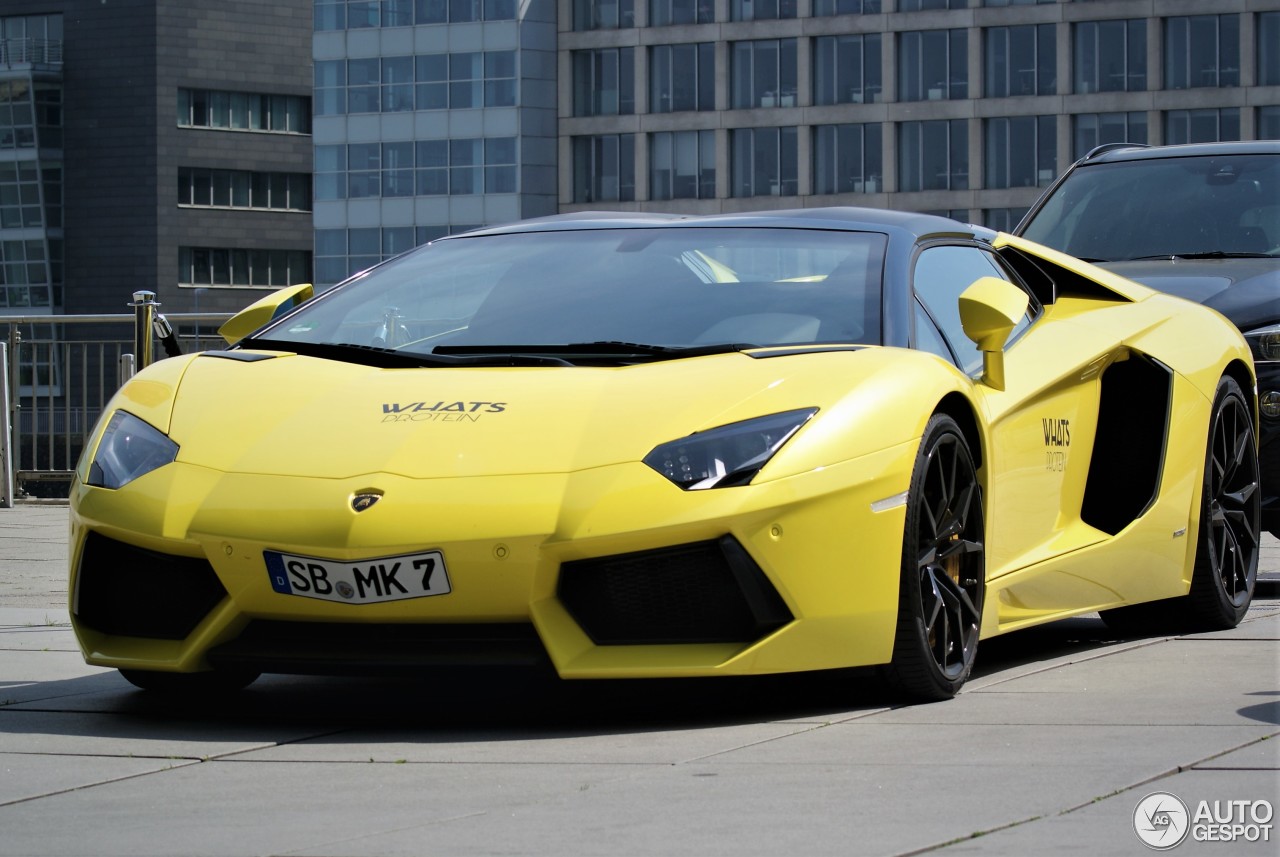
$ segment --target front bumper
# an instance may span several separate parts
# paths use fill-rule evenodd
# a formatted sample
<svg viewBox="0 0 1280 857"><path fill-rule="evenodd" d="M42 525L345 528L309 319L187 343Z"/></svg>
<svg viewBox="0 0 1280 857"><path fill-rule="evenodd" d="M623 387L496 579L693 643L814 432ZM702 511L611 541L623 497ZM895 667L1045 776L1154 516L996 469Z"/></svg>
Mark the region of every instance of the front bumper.
<svg viewBox="0 0 1280 857"><path fill-rule="evenodd" d="M904 506L873 513L870 503L906 491L916 445L904 444L866 457L786 479L730 489L683 492L640 463L567 474L424 480L377 474L334 480L221 473L184 463L170 464L116 491L73 485L71 618L87 661L116 668L192 671L218 666L253 666L267 672L331 673L410 669L445 664L550 662L562 677L645 677L783 672L883 663L890 660L896 616ZM338 603L282 594L270 584L263 551L354 561L424 551L441 550L453 585L448 595L371 604ZM369 510L355 513L349 499L372 489L384 498Z"/></svg>

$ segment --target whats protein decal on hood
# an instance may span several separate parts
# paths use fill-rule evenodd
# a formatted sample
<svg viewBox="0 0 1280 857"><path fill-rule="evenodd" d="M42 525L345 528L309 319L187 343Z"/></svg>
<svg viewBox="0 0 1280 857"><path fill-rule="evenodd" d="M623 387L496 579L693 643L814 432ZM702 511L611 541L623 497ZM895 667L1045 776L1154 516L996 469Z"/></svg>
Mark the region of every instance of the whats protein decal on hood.
<svg viewBox="0 0 1280 857"><path fill-rule="evenodd" d="M487 414L503 413L506 409L506 402L471 401L439 402L431 403L421 401L408 403L382 403L382 422L478 422L481 417Z"/></svg>

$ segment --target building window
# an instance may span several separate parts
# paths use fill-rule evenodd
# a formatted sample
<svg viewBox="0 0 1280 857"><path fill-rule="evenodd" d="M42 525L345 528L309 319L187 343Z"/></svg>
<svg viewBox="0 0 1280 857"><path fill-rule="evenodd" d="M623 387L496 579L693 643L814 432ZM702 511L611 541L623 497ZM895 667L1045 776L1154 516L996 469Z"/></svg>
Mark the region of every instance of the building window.
<svg viewBox="0 0 1280 857"><path fill-rule="evenodd" d="M588 116L630 114L634 113L634 48L627 47L577 51L572 53L574 108L574 116Z"/></svg>
<svg viewBox="0 0 1280 857"><path fill-rule="evenodd" d="M1239 15L1204 15L1168 18L1165 23L1165 89L1178 89L1238 86L1240 58Z"/></svg>
<svg viewBox="0 0 1280 857"><path fill-rule="evenodd" d="M1056 93L1056 65L1055 24L989 28L985 32L985 97L1005 97L1027 95L1050 95Z"/></svg>
<svg viewBox="0 0 1280 857"><path fill-rule="evenodd" d="M573 30L578 31L627 28L634 28L634 0L573 0Z"/></svg>
<svg viewBox="0 0 1280 857"><path fill-rule="evenodd" d="M768 20L790 19L797 17L797 7L796 0L730 0L730 21Z"/></svg>
<svg viewBox="0 0 1280 857"><path fill-rule="evenodd" d="M435 140L319 146L315 150L315 194L317 200L334 200L348 198L391 198L398 197L517 193L518 171L516 137Z"/></svg>
<svg viewBox="0 0 1280 857"><path fill-rule="evenodd" d="M1280 85L1280 12L1267 12L1258 14L1256 19L1257 37L1257 81L1260 86Z"/></svg>
<svg viewBox="0 0 1280 857"><path fill-rule="evenodd" d="M1142 91L1146 89L1146 21L1139 19L1076 23L1074 27L1074 93L1122 91Z"/></svg>
<svg viewBox="0 0 1280 857"><path fill-rule="evenodd" d="M235 287L279 287L311 281L311 253L300 250L258 250L231 248L179 247L179 285Z"/></svg>
<svg viewBox="0 0 1280 857"><path fill-rule="evenodd" d="M1029 209L1025 207L986 209L983 212L983 225L991 229L1003 232L1011 232L1026 214Z"/></svg>
<svg viewBox="0 0 1280 857"><path fill-rule="evenodd" d="M50 268L43 239L0 241L0 306L15 307L50 307Z"/></svg>
<svg viewBox="0 0 1280 857"><path fill-rule="evenodd" d="M317 115L326 115L513 106L516 102L516 55L514 50L357 59L316 62L314 70Z"/></svg>
<svg viewBox="0 0 1280 857"><path fill-rule="evenodd" d="M1051 183L1056 174L1056 116L1019 116L986 119L985 187L991 189L1044 186Z"/></svg>
<svg viewBox="0 0 1280 857"><path fill-rule="evenodd" d="M881 34L817 37L814 41L813 103L817 105L827 105L845 103L871 103L881 100Z"/></svg>
<svg viewBox="0 0 1280 857"><path fill-rule="evenodd" d="M813 0L812 8L814 17L850 14L876 14L882 12L882 5L881 0Z"/></svg>
<svg viewBox="0 0 1280 857"><path fill-rule="evenodd" d="M918 121L901 123L898 128L898 189L902 191L947 190L961 190L969 188L968 151L968 121L963 119Z"/></svg>
<svg viewBox="0 0 1280 857"><path fill-rule="evenodd" d="M633 201L635 197L635 134L617 134L572 138L573 162L573 200L580 203Z"/></svg>
<svg viewBox="0 0 1280 857"><path fill-rule="evenodd" d="M660 26L713 23L715 13L713 0L651 0L649 7L649 26Z"/></svg>
<svg viewBox="0 0 1280 857"><path fill-rule="evenodd" d="M1164 122L1164 144L1174 144L1240 140L1240 112L1238 108L1175 110L1166 112Z"/></svg>
<svg viewBox="0 0 1280 857"><path fill-rule="evenodd" d="M177 94L177 123L179 127L206 128L274 133L311 134L311 99L303 96L248 93L181 88Z"/></svg>
<svg viewBox="0 0 1280 857"><path fill-rule="evenodd" d="M0 228L9 229L45 226L40 200L40 170L35 160L0 161Z"/></svg>
<svg viewBox="0 0 1280 857"><path fill-rule="evenodd" d="M178 169L178 204L182 206L239 208L311 212L311 176L307 174L219 170L183 167Z"/></svg>
<svg viewBox="0 0 1280 857"><path fill-rule="evenodd" d="M714 42L691 44L663 45L651 47L650 64L650 111L656 113L687 111L710 111L715 109L715 75Z"/></svg>
<svg viewBox="0 0 1280 857"><path fill-rule="evenodd" d="M314 0L313 26L315 31L371 28L484 21L513 20L516 14L516 0Z"/></svg>
<svg viewBox="0 0 1280 857"><path fill-rule="evenodd" d="M1129 112L1089 114L1080 114L1073 117L1073 158L1079 159L1099 145L1115 142L1147 143L1148 138L1146 113L1139 111Z"/></svg>
<svg viewBox="0 0 1280 857"><path fill-rule="evenodd" d="M36 135L34 107L32 97L32 88L30 80L0 80L0 149L31 149L36 147Z"/></svg>
<svg viewBox="0 0 1280 857"><path fill-rule="evenodd" d="M968 7L968 0L899 0L897 11L902 12L910 12L955 9L962 9Z"/></svg>
<svg viewBox="0 0 1280 857"><path fill-rule="evenodd" d="M760 107L786 107L795 106L797 86L797 39L775 39L738 42L732 44L732 109L742 109Z"/></svg>
<svg viewBox="0 0 1280 857"><path fill-rule="evenodd" d="M657 200L684 199L712 199L716 197L715 132L710 130L698 131L666 132L650 134L650 199Z"/></svg>
<svg viewBox="0 0 1280 857"><path fill-rule="evenodd" d="M967 32L962 29L902 32L899 36L898 97L900 101L913 101L967 98Z"/></svg>
<svg viewBox="0 0 1280 857"><path fill-rule="evenodd" d="M797 129L793 127L734 129L731 133L731 173L732 181L731 196L746 197L775 195L793 196L798 194L798 156Z"/></svg>
<svg viewBox="0 0 1280 857"><path fill-rule="evenodd" d="M862 193L875 193L883 191L881 125L877 123L865 124L818 125L813 128L813 194Z"/></svg>
<svg viewBox="0 0 1280 857"><path fill-rule="evenodd" d="M416 103L419 110L514 106L516 102L515 51L495 52L462 52L450 54L423 55L416 57Z"/></svg>
<svg viewBox="0 0 1280 857"><path fill-rule="evenodd" d="M1280 105L1272 105L1259 108L1257 115L1257 139L1280 140Z"/></svg>

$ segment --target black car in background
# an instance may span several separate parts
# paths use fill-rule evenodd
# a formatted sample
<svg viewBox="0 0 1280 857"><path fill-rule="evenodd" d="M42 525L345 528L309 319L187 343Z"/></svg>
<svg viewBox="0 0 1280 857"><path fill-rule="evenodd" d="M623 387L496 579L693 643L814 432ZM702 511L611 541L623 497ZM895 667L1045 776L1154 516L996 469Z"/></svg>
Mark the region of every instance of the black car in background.
<svg viewBox="0 0 1280 857"><path fill-rule="evenodd" d="M1016 234L1093 263L1158 290L1189 298L1219 311L1239 327L1250 344L1256 366L1261 417L1260 450L1263 528L1280 537L1280 141L1210 143L1156 147L1115 143L1099 147L1071 166L1041 197L1014 230Z"/></svg>

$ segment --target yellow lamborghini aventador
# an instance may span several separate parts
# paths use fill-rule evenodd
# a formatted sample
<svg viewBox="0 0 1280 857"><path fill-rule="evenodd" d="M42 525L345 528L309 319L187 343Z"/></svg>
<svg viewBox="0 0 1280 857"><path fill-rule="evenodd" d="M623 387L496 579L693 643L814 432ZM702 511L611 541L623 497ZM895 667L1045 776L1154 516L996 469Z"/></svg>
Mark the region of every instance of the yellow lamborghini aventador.
<svg viewBox="0 0 1280 857"><path fill-rule="evenodd" d="M1034 244L937 217L860 209L827 209L702 217L602 214L543 219L441 239L369 270L320 295L298 285L267 296L223 326L230 349L165 359L140 373L111 400L85 451L72 491L71 614L85 657L145 688L214 690L243 686L263 672L328 673L412 670L438 664L550 663L562 678L733 675L877 665L904 694L925 700L953 696L969 675L980 638L1094 610L1118 626L1230 628L1250 604L1258 563L1257 416L1250 353L1239 332L1218 314Z"/></svg>

